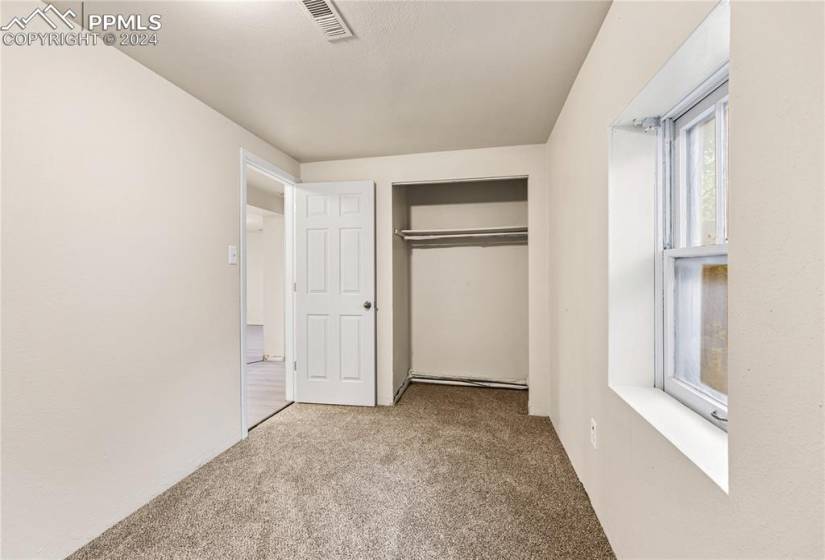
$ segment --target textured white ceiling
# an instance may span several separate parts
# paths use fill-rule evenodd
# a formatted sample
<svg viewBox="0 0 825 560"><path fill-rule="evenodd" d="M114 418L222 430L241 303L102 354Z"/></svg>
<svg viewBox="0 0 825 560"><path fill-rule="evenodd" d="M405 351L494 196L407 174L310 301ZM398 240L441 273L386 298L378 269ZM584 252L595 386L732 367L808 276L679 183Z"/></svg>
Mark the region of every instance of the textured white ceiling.
<svg viewBox="0 0 825 560"><path fill-rule="evenodd" d="M309 161L545 142L570 87L608 9L609 2L571 1L518 2L342 1L335 3L356 37L335 43L327 42L298 0L273 2L86 2L86 12L162 14L159 46L127 48L127 54L300 161Z"/></svg>

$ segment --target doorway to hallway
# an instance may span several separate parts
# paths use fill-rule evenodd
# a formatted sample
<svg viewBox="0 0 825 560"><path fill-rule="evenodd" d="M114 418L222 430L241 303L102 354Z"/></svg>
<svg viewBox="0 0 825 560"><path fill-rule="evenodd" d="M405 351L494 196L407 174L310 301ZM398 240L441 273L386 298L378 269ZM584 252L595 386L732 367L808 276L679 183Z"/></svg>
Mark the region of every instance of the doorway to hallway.
<svg viewBox="0 0 825 560"><path fill-rule="evenodd" d="M287 317L290 295L287 289L287 278L291 277L288 257L285 196L289 183L263 162L244 152L243 171L242 259L241 263L242 293L242 417L243 435L291 403L287 381L288 370L287 365L290 326Z"/></svg>

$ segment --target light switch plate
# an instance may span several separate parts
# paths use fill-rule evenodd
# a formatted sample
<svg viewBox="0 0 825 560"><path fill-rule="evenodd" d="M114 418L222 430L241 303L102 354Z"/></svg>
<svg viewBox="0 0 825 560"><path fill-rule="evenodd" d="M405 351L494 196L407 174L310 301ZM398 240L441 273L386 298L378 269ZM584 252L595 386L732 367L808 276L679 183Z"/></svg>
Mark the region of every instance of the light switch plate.
<svg viewBox="0 0 825 560"><path fill-rule="evenodd" d="M229 265L237 265L238 261L238 255L237 246L229 245L228 250L227 257Z"/></svg>

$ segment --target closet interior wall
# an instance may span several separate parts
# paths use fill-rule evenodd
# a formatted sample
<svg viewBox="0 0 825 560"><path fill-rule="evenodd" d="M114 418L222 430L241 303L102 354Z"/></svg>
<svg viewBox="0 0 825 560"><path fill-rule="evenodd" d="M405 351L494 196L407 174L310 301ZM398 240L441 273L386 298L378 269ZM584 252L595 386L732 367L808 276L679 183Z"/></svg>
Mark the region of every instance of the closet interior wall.
<svg viewBox="0 0 825 560"><path fill-rule="evenodd" d="M394 381L398 388L410 372L421 375L503 381L526 384L528 377L528 249L526 237L444 239L425 242L406 241L398 235L393 235ZM492 228L527 225L527 179L510 179L406 185L394 185L393 190L393 231Z"/></svg>

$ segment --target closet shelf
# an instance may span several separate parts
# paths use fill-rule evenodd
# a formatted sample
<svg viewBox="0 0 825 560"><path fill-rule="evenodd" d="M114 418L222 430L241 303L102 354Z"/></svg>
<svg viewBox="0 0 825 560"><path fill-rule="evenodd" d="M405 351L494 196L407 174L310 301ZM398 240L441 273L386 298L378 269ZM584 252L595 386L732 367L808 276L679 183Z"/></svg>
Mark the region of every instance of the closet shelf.
<svg viewBox="0 0 825 560"><path fill-rule="evenodd" d="M527 226L509 226L505 227L472 228L460 229L407 229L403 230L395 229L393 233L406 241L421 241L445 239L478 238L516 238L528 236L528 230Z"/></svg>

